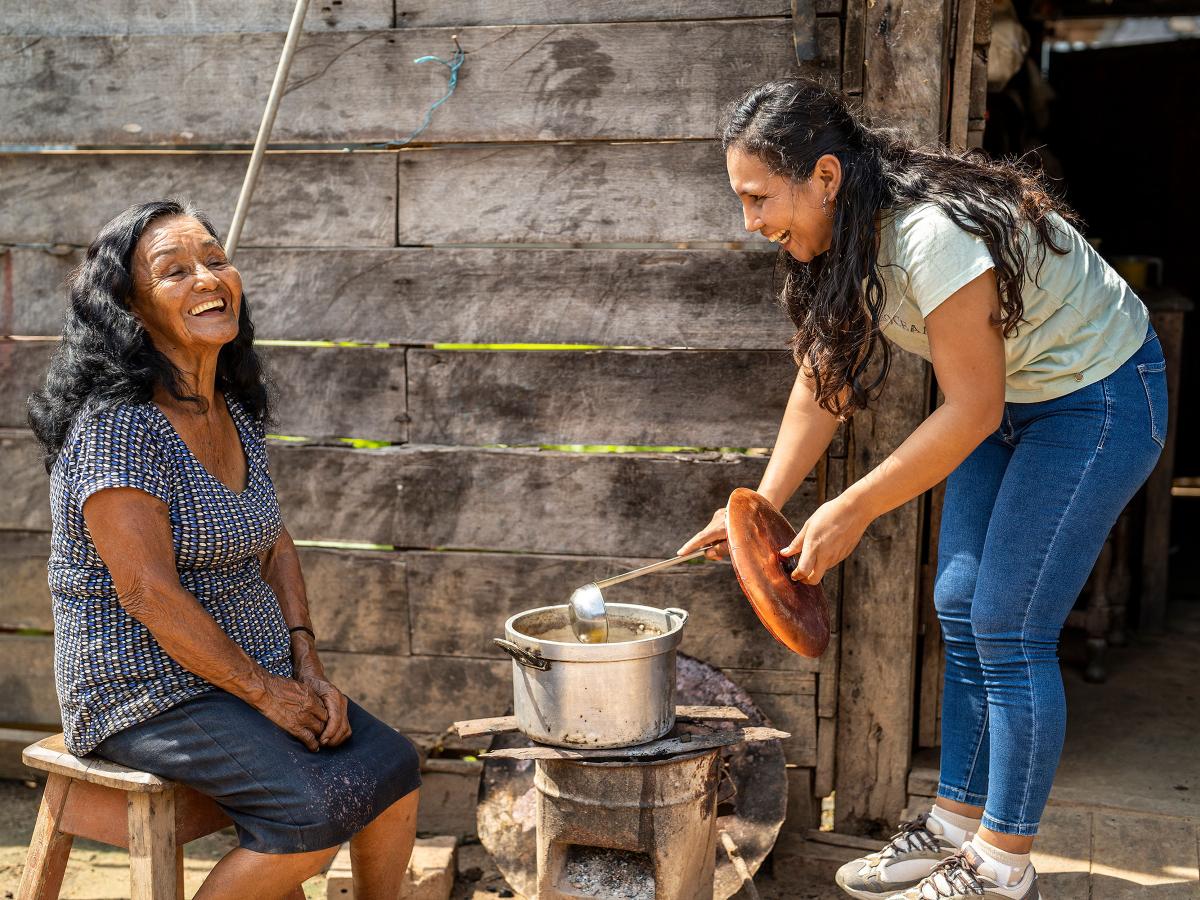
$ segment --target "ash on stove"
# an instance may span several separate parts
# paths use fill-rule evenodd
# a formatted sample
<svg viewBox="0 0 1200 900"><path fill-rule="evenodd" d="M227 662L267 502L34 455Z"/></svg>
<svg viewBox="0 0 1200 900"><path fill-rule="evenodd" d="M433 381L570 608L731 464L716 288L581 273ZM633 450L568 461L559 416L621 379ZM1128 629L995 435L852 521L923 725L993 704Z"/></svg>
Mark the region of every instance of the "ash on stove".
<svg viewBox="0 0 1200 900"><path fill-rule="evenodd" d="M615 900L655 900L655 880L651 859L645 854L621 850L573 845L568 850L562 878L564 887L581 896L604 898Z"/></svg>

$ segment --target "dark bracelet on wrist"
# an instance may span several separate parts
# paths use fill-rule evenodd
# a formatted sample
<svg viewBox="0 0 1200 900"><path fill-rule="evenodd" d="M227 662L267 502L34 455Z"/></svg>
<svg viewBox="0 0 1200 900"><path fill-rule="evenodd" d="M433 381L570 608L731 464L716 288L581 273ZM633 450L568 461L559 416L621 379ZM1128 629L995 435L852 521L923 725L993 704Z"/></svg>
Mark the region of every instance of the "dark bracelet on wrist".
<svg viewBox="0 0 1200 900"><path fill-rule="evenodd" d="M298 631L302 631L306 633L316 641L316 636L312 629L306 626L300 625L301 626L296 626L289 629L289 635L293 634Z"/></svg>

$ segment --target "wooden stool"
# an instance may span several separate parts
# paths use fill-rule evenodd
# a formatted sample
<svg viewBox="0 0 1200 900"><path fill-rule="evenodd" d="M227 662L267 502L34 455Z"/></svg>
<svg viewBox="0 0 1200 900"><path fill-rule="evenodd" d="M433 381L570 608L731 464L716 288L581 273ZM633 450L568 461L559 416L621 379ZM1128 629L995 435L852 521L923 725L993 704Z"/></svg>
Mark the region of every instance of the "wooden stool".
<svg viewBox="0 0 1200 900"><path fill-rule="evenodd" d="M128 849L130 857L131 900L183 900L183 844L212 833L232 823L213 800L189 788L158 777L98 759L77 758L66 750L62 733L32 744L22 752L25 765L49 773L17 896L18 900L57 900L73 840L77 836Z"/></svg>

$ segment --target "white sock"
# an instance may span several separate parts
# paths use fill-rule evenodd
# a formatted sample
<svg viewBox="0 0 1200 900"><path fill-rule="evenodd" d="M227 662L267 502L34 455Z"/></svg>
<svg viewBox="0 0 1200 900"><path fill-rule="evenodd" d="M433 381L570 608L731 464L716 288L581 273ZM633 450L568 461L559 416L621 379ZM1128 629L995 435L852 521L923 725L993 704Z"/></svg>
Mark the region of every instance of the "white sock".
<svg viewBox="0 0 1200 900"><path fill-rule="evenodd" d="M981 820L977 818L972 818L944 809L935 803L931 811L931 815L942 828L943 836L958 848L973 837L980 826Z"/></svg>
<svg viewBox="0 0 1200 900"><path fill-rule="evenodd" d="M1031 858L1030 853L1018 854L1004 851L976 835L971 840L971 844L978 854L994 869L997 882L1003 886L1012 886L1021 880L1030 864Z"/></svg>

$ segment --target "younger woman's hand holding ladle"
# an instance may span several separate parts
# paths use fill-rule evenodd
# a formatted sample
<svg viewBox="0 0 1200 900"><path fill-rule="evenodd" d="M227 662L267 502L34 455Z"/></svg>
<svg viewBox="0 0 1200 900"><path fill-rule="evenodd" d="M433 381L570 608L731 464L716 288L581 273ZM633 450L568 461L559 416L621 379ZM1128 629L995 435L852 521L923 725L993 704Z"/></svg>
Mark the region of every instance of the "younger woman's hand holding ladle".
<svg viewBox="0 0 1200 900"><path fill-rule="evenodd" d="M709 523L700 531L679 548L676 556L683 556L706 545L713 544L705 553L705 557L710 560L716 560L728 558L729 554L726 525L726 507L720 507L713 515Z"/></svg>

